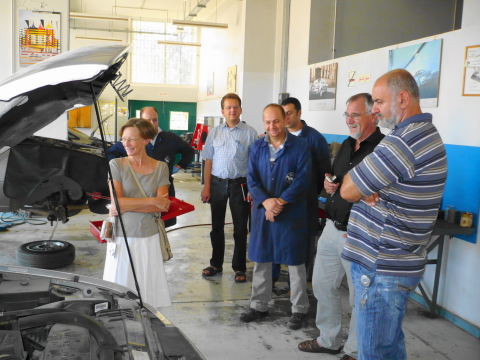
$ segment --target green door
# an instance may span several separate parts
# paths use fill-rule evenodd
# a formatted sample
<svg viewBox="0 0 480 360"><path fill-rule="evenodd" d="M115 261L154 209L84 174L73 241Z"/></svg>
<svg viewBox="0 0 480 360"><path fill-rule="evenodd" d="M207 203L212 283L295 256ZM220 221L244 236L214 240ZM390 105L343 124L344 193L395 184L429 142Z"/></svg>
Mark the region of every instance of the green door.
<svg viewBox="0 0 480 360"><path fill-rule="evenodd" d="M159 127L163 130L172 132L178 135L180 135L185 132L194 132L196 121L196 110L197 104L188 102L173 102L153 101L133 100L129 100L128 103L130 118L136 117L137 111L147 106L155 107L158 112ZM188 112L188 129L176 130L171 130L170 124L171 112Z"/></svg>
<svg viewBox="0 0 480 360"><path fill-rule="evenodd" d="M173 102L153 101L133 100L129 100L128 103L129 117L132 118L137 116L137 111L139 112L145 106L155 107L158 112L158 122L161 129L165 131L170 131L178 135L180 135L185 132L192 132L195 130L196 120L196 110L197 104L188 102ZM188 112L188 129L184 130L171 130L170 125L170 117L172 112ZM175 164L179 161L181 155L177 154Z"/></svg>

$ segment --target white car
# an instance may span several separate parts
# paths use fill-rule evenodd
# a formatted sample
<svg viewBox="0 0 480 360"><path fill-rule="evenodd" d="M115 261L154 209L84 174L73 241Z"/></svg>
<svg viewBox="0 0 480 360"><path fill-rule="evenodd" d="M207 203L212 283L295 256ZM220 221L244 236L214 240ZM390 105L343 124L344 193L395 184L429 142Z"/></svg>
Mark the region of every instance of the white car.
<svg viewBox="0 0 480 360"><path fill-rule="evenodd" d="M180 330L155 309L141 301L137 293L123 286L103 280L61 272L28 267L0 265L0 358L16 360L37 359L100 359L104 360L163 359L202 360L203 356ZM27 138L59 117L62 113L75 107L91 105L110 82L115 87L118 72L130 49L123 45L103 45L82 48L59 55L34 65L0 82L0 151L8 156L4 189L7 196L14 195L13 200L23 202L23 206L41 208L63 219L67 218L69 206L86 202L92 211L105 205L101 203L102 198L108 196L106 159L72 142L37 137ZM28 251L49 251L56 258L72 254L59 240L33 246Z"/></svg>
<svg viewBox="0 0 480 360"><path fill-rule="evenodd" d="M312 84L310 89L310 93L316 95L321 98L323 94L327 92L328 90L328 86L324 79L316 79Z"/></svg>

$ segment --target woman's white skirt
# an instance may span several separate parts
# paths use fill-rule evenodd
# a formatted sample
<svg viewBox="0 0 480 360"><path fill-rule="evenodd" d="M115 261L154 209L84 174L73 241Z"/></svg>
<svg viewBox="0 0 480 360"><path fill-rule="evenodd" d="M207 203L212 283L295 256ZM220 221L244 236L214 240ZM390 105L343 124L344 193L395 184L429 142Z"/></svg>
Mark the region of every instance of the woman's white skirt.
<svg viewBox="0 0 480 360"><path fill-rule="evenodd" d="M166 275L164 268L163 259L159 242L159 233L152 236L144 238L127 238L136 273L139 286L143 301L156 308L170 306L171 302ZM103 279L123 285L136 292L135 283L128 256L126 245L123 237L116 237L113 242L108 242L107 247L107 251Z"/></svg>

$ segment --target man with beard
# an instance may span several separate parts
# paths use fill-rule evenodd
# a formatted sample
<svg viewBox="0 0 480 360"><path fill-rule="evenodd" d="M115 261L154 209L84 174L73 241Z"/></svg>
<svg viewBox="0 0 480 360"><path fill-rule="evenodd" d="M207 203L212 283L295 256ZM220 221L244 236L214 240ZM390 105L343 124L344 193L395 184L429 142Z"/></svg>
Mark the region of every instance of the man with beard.
<svg viewBox="0 0 480 360"><path fill-rule="evenodd" d="M411 74L404 69L396 69L385 74L376 81L372 90L374 105L371 112L379 118L381 126L392 130L371 154L345 176L340 189L341 196L354 204L351 211L348 228L348 236L342 255L343 259L353 262L351 269L355 293L355 309L357 314L358 360L406 359L406 353L402 323L409 294L418 285L426 264L426 247L433 229L442 197L447 173L447 162L444 144L432 121L432 115L421 111L418 86Z"/></svg>
<svg viewBox="0 0 480 360"><path fill-rule="evenodd" d="M356 320L354 305L354 293L350 270L351 262L341 259L341 254L347 235L346 231L352 204L342 198L338 190L339 184L348 171L361 162L366 156L372 152L384 136L376 125L378 121L371 111L373 104L371 95L367 93L360 93L349 98L344 116L351 135L343 142L334 160L332 172L336 177L335 182L330 182L325 178L323 184L328 194L326 205L327 222L318 243L312 282L314 294L317 299L316 325L320 332L320 336L316 339L303 341L298 345L299 351L336 354L341 351L341 347L343 335L342 326L342 307L340 295L341 283L346 273L350 296L350 304L352 308L349 335L344 347L345 354L342 360L356 359L357 353Z"/></svg>

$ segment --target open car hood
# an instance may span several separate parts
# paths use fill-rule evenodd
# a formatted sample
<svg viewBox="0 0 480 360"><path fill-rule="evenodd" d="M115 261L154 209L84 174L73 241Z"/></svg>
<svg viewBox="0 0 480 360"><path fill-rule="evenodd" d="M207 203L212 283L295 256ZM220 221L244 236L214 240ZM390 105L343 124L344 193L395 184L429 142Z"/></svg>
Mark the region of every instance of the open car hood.
<svg viewBox="0 0 480 360"><path fill-rule="evenodd" d="M14 146L55 120L66 111L76 108L90 105L96 100L108 83L116 77L119 69L127 58L130 47L126 45L100 44L79 48L59 55L43 61L18 72L0 82L0 149L5 146ZM94 88L95 98L92 92L91 85Z"/></svg>

